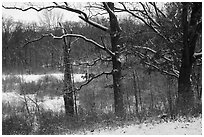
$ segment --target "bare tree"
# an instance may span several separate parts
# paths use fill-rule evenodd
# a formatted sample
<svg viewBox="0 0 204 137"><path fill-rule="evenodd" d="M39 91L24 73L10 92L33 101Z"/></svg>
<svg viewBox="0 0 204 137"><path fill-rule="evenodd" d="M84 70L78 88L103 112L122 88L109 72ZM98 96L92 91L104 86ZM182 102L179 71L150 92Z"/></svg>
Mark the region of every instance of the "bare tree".
<svg viewBox="0 0 204 137"><path fill-rule="evenodd" d="M64 44L63 49L64 56L63 54L64 60L64 89L63 88L65 108L66 115L68 115L73 116L74 114L74 101L73 96L72 77L71 79L72 73L72 67L70 54L71 50L71 36L69 39L65 37L63 39ZM60 24L62 23L59 23L62 28L62 35L67 34L67 30ZM72 34L72 29L71 32Z"/></svg>
<svg viewBox="0 0 204 137"><path fill-rule="evenodd" d="M49 30L53 29L51 28L55 28L57 27L59 22L63 22L62 21L64 17L64 14L59 11L53 10L44 10L43 9L42 14L40 17L39 15L40 23L41 24L47 28Z"/></svg>
<svg viewBox="0 0 204 137"><path fill-rule="evenodd" d="M45 28L49 31L51 31L59 26L59 23L63 21L63 17L64 17L63 13L62 13L59 11L52 9L54 10L44 10L43 9L42 14L40 17L39 15L40 23L41 24L43 28ZM48 45L50 45L50 50L51 62L50 64L52 69L54 69L54 57L55 51L54 46L52 42L48 41Z"/></svg>
<svg viewBox="0 0 204 137"><path fill-rule="evenodd" d="M9 9L16 9L20 10L25 11L32 9L39 11L56 8L62 9L73 12L79 14L79 17L87 23L103 31L108 33L110 35L111 43L111 49L109 49L107 45L102 45L91 39L89 39L82 35L76 34L64 34L61 36L55 36L51 33L42 35L42 37L29 42L28 41L26 45L36 41L38 41L45 37L51 37L55 39L63 39L67 37L77 37L82 39L94 45L100 49L106 52L108 56L110 56L112 63L112 71L110 72L103 72L90 78L87 82L80 86L78 90L89 83L94 79L99 77L100 76L105 75L109 75L111 74L113 78L113 83L115 107L115 114L120 117L124 116L123 95L121 88L121 82L122 78L121 71L121 67L120 56L122 51L121 50L121 43L119 42L121 31L117 17L114 12L114 3L109 2L107 3L104 2L101 7L108 13L109 17L109 23L110 27L109 28L95 22L90 19L85 12L82 11L75 8L71 8L69 4L66 2L62 3L58 3L54 2L54 5L42 7L42 8L32 6L26 7L28 8L11 7L7 7L3 6L4 8ZM102 58L99 58L100 62ZM106 59L105 59L107 61L111 61Z"/></svg>
<svg viewBox="0 0 204 137"><path fill-rule="evenodd" d="M201 57L203 55L200 53L195 53L195 49L196 45L198 39L201 34L202 22L202 12L201 14L202 8L202 3L200 2L198 2L193 3L182 3L182 15L183 35L183 47L182 56L179 79L178 80L178 109L184 114L188 114L191 110L194 105L194 95L193 93L191 79L192 71L193 63L194 65L196 59ZM189 10L191 10L191 14L189 15ZM190 16L190 19L187 17Z"/></svg>
<svg viewBox="0 0 204 137"><path fill-rule="evenodd" d="M139 56L142 60L144 64L148 65L148 66L158 70L164 74L174 77L178 79L178 99L177 103L178 109L181 113L186 114L191 111L191 110L194 105L194 97L191 80L192 67L196 60L202 58L201 49L197 50L196 49L197 42L201 34L202 22L202 17L201 13L202 9L202 3L197 2L193 3L172 3L172 6L175 10L173 15L168 16L167 12L162 11L157 4L153 2L145 3L140 2L135 4L136 3L126 3L120 2L123 8L115 8L119 12L125 12L138 19L150 28L156 35L160 37L163 42L167 44L167 48L160 48L151 41L151 38L148 42L150 46L147 47L138 45L133 46L134 50ZM168 35L169 31L173 31L175 31L172 35ZM157 47L156 50L152 47ZM141 52L141 50L145 51L147 52ZM173 46L177 44L177 47Z"/></svg>

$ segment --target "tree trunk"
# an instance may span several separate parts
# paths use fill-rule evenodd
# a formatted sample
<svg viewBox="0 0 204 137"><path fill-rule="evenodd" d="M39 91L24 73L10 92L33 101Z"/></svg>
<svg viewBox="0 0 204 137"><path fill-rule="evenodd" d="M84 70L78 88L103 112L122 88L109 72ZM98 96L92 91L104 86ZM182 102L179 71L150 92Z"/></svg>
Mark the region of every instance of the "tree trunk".
<svg viewBox="0 0 204 137"><path fill-rule="evenodd" d="M183 31L183 43L182 60L180 69L180 73L178 81L178 97L177 104L178 108L177 108L180 113L184 115L188 114L192 109L194 105L194 93L193 93L191 80L192 66L195 60L194 59L194 53L196 44L198 37L198 31L200 31L200 24L198 24L198 20L200 20L199 10L202 9L202 4L197 3L193 3L191 15L190 22L188 22L188 15L189 3L183 3L182 19Z"/></svg>
<svg viewBox="0 0 204 137"><path fill-rule="evenodd" d="M171 91L172 92L171 88L171 84L173 81L171 77L167 76L166 80L167 78L167 97L169 108L169 112L171 117L173 117L173 106L172 95Z"/></svg>
<svg viewBox="0 0 204 137"><path fill-rule="evenodd" d="M154 107L154 103L153 94L153 89L151 81L152 82L151 74L149 74L149 84L150 98L151 99L150 106L150 110L152 111Z"/></svg>
<svg viewBox="0 0 204 137"><path fill-rule="evenodd" d="M135 73L137 72L133 71L133 82L134 86L133 84L134 89L135 103L136 110L136 114L138 114L138 101L137 92L136 79L136 75L135 77L136 74Z"/></svg>
<svg viewBox="0 0 204 137"><path fill-rule="evenodd" d="M64 38L64 67L64 96L65 112L67 116L73 116L74 114L74 103L73 94L72 85L71 72L72 74L71 67L71 63L70 52L71 36L68 43L66 38Z"/></svg>
<svg viewBox="0 0 204 137"><path fill-rule="evenodd" d="M124 116L124 111L123 96L123 92L121 90L121 67L120 62L117 61L116 57L114 57L112 63L113 61L113 75L112 73L113 78L113 82L114 96L115 113L117 116L122 117Z"/></svg>
<svg viewBox="0 0 204 137"><path fill-rule="evenodd" d="M52 47L51 52L51 69L53 72L54 69L54 65L55 67L54 62L54 51ZM51 42L51 44L52 44L52 43Z"/></svg>
<svg viewBox="0 0 204 137"><path fill-rule="evenodd" d="M132 112L131 112L131 105L130 106L129 91L128 90L126 91L127 94L126 94L126 99L127 99L127 107L128 107L128 111L126 111L126 114L128 112L128 114L131 114ZM127 86L126 86L127 87ZM127 88L126 89L127 89Z"/></svg>
<svg viewBox="0 0 204 137"><path fill-rule="evenodd" d="M141 90L140 86L141 88L139 78L137 71L135 71L136 76L137 80L137 84L139 96L139 103L140 107L138 108L141 108L137 111L139 111L143 110L142 101Z"/></svg>
<svg viewBox="0 0 204 137"><path fill-rule="evenodd" d="M116 54L112 56L113 74L112 73L113 78L113 82L114 96L115 114L119 117L123 117L124 115L124 110L123 97L123 93L121 89L121 63L119 59L120 53L120 49L119 42L121 30L119 26L117 18L115 14L111 12L109 12L110 22L110 26L111 34L110 32L111 40L112 51ZM111 11L114 11L114 3L108 2L107 4Z"/></svg>

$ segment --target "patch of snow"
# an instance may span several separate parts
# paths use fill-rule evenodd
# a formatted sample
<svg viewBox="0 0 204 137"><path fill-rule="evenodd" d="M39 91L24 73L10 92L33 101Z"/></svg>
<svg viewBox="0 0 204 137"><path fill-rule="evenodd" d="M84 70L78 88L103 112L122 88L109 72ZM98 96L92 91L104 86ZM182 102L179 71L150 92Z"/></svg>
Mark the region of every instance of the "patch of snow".
<svg viewBox="0 0 204 137"><path fill-rule="evenodd" d="M44 101L42 102L39 101L39 99L37 99L38 101L36 102L36 95L34 94L28 94L26 95L27 105L30 110L32 110L32 108L36 108L36 104L33 101L35 101L38 105L40 108L41 109L46 110L50 110L54 112L64 112L64 102L63 97L55 97L52 99L47 98L49 97L44 97ZM18 93L14 92L11 92L7 93L2 93L2 103L6 105L8 105L12 107L22 107L22 109L25 105L25 100L23 95L19 95ZM33 100L32 102L29 98L30 98Z"/></svg>
<svg viewBox="0 0 204 137"><path fill-rule="evenodd" d="M132 125L121 128L121 127L115 130L97 130L94 132L87 132L87 134L98 135L202 135L202 119L200 118L195 118L193 121L189 122L181 122L177 121L165 123L155 124L156 125L149 124L145 124L145 123L138 125Z"/></svg>
<svg viewBox="0 0 204 137"><path fill-rule="evenodd" d="M74 75L74 80L73 78L74 82L84 82L85 80L85 79L81 77L85 77L85 74L74 74L73 77Z"/></svg>
<svg viewBox="0 0 204 137"><path fill-rule="evenodd" d="M45 110L50 110L54 112L64 112L64 102L63 97L58 98L58 97L53 98L55 99L47 99L39 104L39 106Z"/></svg>
<svg viewBox="0 0 204 137"><path fill-rule="evenodd" d="M24 74L22 75L12 75L18 77L22 80L22 82L30 83L33 82L37 82L39 80L43 77L48 76L52 76L58 79L59 80L63 80L64 78L64 74L62 73L54 73L52 74L48 74L34 75L35 74L29 75ZM83 82L86 80L81 77L86 75L84 74L73 74L72 80L73 78L74 82ZM6 79L8 76L6 75L2 75L2 79Z"/></svg>
<svg viewBox="0 0 204 137"><path fill-rule="evenodd" d="M24 99L20 97L20 95L18 93L14 92L10 92L6 93L2 93L2 102L3 104L7 104L13 106L14 107L18 107L22 106L23 108L24 103Z"/></svg>

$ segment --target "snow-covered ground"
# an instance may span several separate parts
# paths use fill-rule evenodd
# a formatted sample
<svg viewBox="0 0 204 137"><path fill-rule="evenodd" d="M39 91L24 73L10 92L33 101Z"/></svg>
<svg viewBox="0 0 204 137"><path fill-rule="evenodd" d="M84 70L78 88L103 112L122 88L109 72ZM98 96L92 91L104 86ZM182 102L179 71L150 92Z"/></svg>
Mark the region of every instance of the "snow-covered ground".
<svg viewBox="0 0 204 137"><path fill-rule="evenodd" d="M50 110L54 112L59 112L63 111L64 113L64 102L63 97L54 97L51 99L48 97L44 97L43 101L41 101L38 99L37 99L38 101L36 101L36 95L34 94L29 94L25 95L27 102L25 100L24 96L19 94L15 92L9 92L7 93L2 93L2 103L5 104L9 104L9 106L18 107L22 107L22 109L25 105L25 101L26 102L28 107L32 110L32 108L36 108L36 103L37 103L40 108L41 109L46 110ZM35 103L34 102L32 101L35 101Z"/></svg>
<svg viewBox="0 0 204 137"><path fill-rule="evenodd" d="M55 97L51 99L44 97L43 102L38 102L38 105L42 108L46 110L52 110L53 112L57 112L64 111L64 106L63 97ZM8 103L13 106L18 107L24 106L25 104L25 100L23 95L19 95L19 93L15 91L10 91L12 92L2 93L2 103ZM6 79L8 77L12 76L19 77L23 83L24 82L28 83L31 82L36 82L45 76L51 76L56 78L59 80L63 80L64 78L64 74L62 73L54 73L56 74L51 74L33 75L2 75L2 79ZM28 106L31 107L35 107L35 103L32 102L29 98L33 99L31 100L36 100L35 94L28 94L26 95ZM74 82L83 82L86 80L81 77L86 75L84 74L73 74Z"/></svg>
<svg viewBox="0 0 204 137"><path fill-rule="evenodd" d="M93 132L91 132L89 131L84 134L99 135L202 135L202 118L193 118L189 121L176 121L172 122L155 124L153 125L149 123L150 124L145 124L145 123L138 125L132 125L121 128L121 127L117 129L105 129L107 130L101 129L103 130L98 129Z"/></svg>
<svg viewBox="0 0 204 137"><path fill-rule="evenodd" d="M43 74L37 75L39 74L35 75L34 74L30 75L25 75L27 74L19 75L11 75L14 76L19 77L22 81L23 82L28 82L26 83L32 82L36 82L40 79L45 76L52 76L58 79L59 80L63 80L64 78L64 74L62 73L55 73L51 74ZM84 74L73 74L73 75L72 79L74 76L74 82L83 82L86 80L81 77L86 75ZM9 75L2 75L2 79L6 79L4 78L9 77Z"/></svg>

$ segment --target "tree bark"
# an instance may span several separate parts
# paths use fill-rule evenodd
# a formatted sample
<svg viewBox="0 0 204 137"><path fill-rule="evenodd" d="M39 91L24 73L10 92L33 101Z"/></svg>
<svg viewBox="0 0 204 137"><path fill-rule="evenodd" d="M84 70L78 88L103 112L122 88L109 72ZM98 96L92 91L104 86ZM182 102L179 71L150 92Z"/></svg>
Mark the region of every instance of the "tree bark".
<svg viewBox="0 0 204 137"><path fill-rule="evenodd" d="M121 30L119 26L118 21L116 15L112 12L114 12L114 3L108 2L107 5L110 11L106 10L109 12L110 22L110 28L111 32L110 33L111 41L112 51L116 54L112 56L113 73L112 74L113 80L114 98L115 112L116 116L121 117L125 116L124 115L124 110L123 97L123 93L121 89L121 69L121 63L119 59L120 53L120 49L119 42Z"/></svg>
<svg viewBox="0 0 204 137"><path fill-rule="evenodd" d="M72 85L71 72L72 74L71 67L71 63L70 52L71 36L68 43L67 40L67 38L64 38L64 48L63 46L64 54L64 90L63 88L64 92L64 96L65 112L67 116L74 116L74 105L73 92Z"/></svg>
<svg viewBox="0 0 204 137"><path fill-rule="evenodd" d="M197 23L198 23L199 17L199 9L202 9L202 5L198 3L198 4L193 3L191 15L190 22L188 22L188 15L189 3L183 3L182 19L183 31L183 43L182 60L180 69L180 73L178 81L178 93L177 108L180 114L185 115L189 113L192 109L194 105L194 94L192 88L191 77L192 71L192 67L195 60L193 55L195 51L195 48L198 37L198 32L196 31L200 31L201 28L197 28L199 27Z"/></svg>

